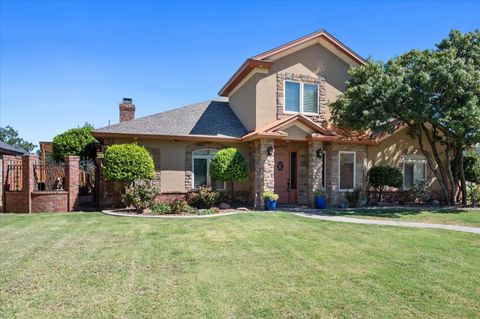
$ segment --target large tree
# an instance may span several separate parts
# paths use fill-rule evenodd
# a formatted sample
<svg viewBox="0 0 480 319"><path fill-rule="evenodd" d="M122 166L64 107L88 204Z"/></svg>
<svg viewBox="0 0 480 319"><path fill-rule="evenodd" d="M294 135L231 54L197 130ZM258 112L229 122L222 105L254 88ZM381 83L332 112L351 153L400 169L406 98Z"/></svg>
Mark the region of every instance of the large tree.
<svg viewBox="0 0 480 319"><path fill-rule="evenodd" d="M32 152L35 147L35 145L19 137L19 134L17 130L10 126L5 126L7 127L0 127L0 141L2 141L8 144L13 145L17 145L29 152Z"/></svg>
<svg viewBox="0 0 480 319"><path fill-rule="evenodd" d="M366 64L350 71L351 78L347 83L347 89L343 96L332 104L334 121L341 125L358 129L369 129L375 132L392 132L400 125L407 125L409 134L417 140L430 168L434 173L440 183L446 201L453 204L456 184L450 163L454 156L459 154L480 140L480 74L478 69L479 31L463 35L457 31L452 31L448 39L441 42L436 50L410 51L385 63L371 60ZM463 162L460 158L458 166L462 177L461 167Z"/></svg>
<svg viewBox="0 0 480 319"><path fill-rule="evenodd" d="M76 156L94 158L96 154L96 147L98 143L95 138L90 134L93 129L93 126L86 122L82 127L74 128L57 135L53 139L53 157L57 160L63 160L67 156L75 155Z"/></svg>

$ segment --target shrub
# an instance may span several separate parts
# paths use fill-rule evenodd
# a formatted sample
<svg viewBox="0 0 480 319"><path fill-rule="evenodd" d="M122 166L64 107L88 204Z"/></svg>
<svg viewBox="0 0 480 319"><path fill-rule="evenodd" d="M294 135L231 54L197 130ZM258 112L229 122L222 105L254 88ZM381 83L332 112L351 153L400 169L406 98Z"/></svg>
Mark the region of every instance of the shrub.
<svg viewBox="0 0 480 319"><path fill-rule="evenodd" d="M464 167L465 177L468 182L477 183L475 184L480 184L480 154L476 154L476 153L472 151L465 153L464 160Z"/></svg>
<svg viewBox="0 0 480 319"><path fill-rule="evenodd" d="M480 204L480 184L477 184L469 183L468 188L467 195L468 193L468 201L470 205L475 206L479 206Z"/></svg>
<svg viewBox="0 0 480 319"><path fill-rule="evenodd" d="M419 201L424 202L429 200L431 196L428 187L428 183L425 181L416 181L413 186L411 192L413 196L417 202Z"/></svg>
<svg viewBox="0 0 480 319"><path fill-rule="evenodd" d="M354 190L345 194L346 199L349 204L349 207L355 208L356 207L361 206L366 197L364 192L361 188L357 187Z"/></svg>
<svg viewBox="0 0 480 319"><path fill-rule="evenodd" d="M169 204L167 203L157 203L151 206L150 206L152 213L152 214L161 215L170 213L171 209Z"/></svg>
<svg viewBox="0 0 480 319"><path fill-rule="evenodd" d="M315 196L318 197L322 197L327 198L327 194L328 195L326 191L324 190L318 190L315 192Z"/></svg>
<svg viewBox="0 0 480 319"><path fill-rule="evenodd" d="M370 169L368 173L368 181L369 185L373 187L378 192L377 203L381 201L381 197L383 192L386 187L393 187L397 188L402 186L403 181L403 177L402 173L398 168L389 166L375 166Z"/></svg>
<svg viewBox="0 0 480 319"><path fill-rule="evenodd" d="M189 193L188 198L188 204L194 207L199 209L210 208L214 206L220 196L219 192L213 191L211 187L205 187L200 187L194 192Z"/></svg>
<svg viewBox="0 0 480 319"><path fill-rule="evenodd" d="M155 175L153 159L145 148L136 144L117 144L108 147L105 153L105 174L107 179L115 181L130 182L137 180L144 179L150 180L154 178Z"/></svg>
<svg viewBox="0 0 480 319"><path fill-rule="evenodd" d="M235 148L227 148L219 151L216 154L212 159L210 165L210 170L209 170L211 177L217 180L229 182L232 182L232 186L231 191L232 195L232 199L234 199L234 194L235 182L240 181L245 181L248 177L248 167L247 163L245 159L239 151Z"/></svg>
<svg viewBox="0 0 480 319"><path fill-rule="evenodd" d="M277 201L279 199L279 195L273 192L269 191L265 192L264 192L262 196L263 200L267 199L267 198L271 200L272 201Z"/></svg>
<svg viewBox="0 0 480 319"><path fill-rule="evenodd" d="M93 127L91 124L85 123L84 127L71 129L54 137L53 140L53 156L55 160L63 160L65 156L77 156L94 158L96 155L96 146L98 142L96 140L91 134Z"/></svg>
<svg viewBox="0 0 480 319"><path fill-rule="evenodd" d="M152 203L155 198L159 192L158 188L153 186L150 181L142 180L131 184L130 186L126 187L125 191L122 195L122 199L124 203L128 207L134 207L137 213L142 213L144 209L148 208Z"/></svg>
<svg viewBox="0 0 480 319"><path fill-rule="evenodd" d="M169 205L170 207L170 213L174 214L189 213L193 214L196 213L196 209L195 209L188 205L187 201L183 199L176 199L172 201L171 201Z"/></svg>

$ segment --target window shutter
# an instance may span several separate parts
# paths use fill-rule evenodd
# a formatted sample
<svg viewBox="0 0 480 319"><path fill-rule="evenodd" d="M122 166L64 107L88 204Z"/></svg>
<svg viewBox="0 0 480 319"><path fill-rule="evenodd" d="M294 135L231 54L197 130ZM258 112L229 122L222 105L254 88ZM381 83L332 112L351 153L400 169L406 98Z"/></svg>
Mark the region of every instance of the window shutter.
<svg viewBox="0 0 480 319"><path fill-rule="evenodd" d="M299 83L291 82L285 82L285 109L286 111L295 112L299 112L300 100L300 85Z"/></svg>
<svg viewBox="0 0 480 319"><path fill-rule="evenodd" d="M318 113L318 85L314 84L304 84L303 103L303 112L312 113Z"/></svg>

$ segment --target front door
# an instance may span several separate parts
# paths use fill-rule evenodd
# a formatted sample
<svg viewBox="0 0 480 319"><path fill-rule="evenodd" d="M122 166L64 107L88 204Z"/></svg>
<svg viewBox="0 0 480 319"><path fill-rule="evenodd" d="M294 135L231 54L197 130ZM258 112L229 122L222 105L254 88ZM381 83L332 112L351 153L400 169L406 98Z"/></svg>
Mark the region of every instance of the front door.
<svg viewBox="0 0 480 319"><path fill-rule="evenodd" d="M297 192L296 188L297 172L297 153L293 151L286 149L275 149L275 161L274 190L279 196L278 203L284 204L291 203L296 203L296 197Z"/></svg>

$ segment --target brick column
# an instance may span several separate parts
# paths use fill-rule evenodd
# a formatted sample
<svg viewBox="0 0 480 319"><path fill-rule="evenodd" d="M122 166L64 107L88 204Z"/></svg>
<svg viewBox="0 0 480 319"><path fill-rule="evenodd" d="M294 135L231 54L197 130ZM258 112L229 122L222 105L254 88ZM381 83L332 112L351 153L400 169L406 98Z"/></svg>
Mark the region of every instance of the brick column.
<svg viewBox="0 0 480 319"><path fill-rule="evenodd" d="M35 190L35 186L34 165L38 160L38 156L32 155L22 155L22 170L23 184L21 193L23 194L22 196L24 203L25 211L31 214L32 210L32 202L31 193Z"/></svg>
<svg viewBox="0 0 480 319"><path fill-rule="evenodd" d="M65 159L66 168L65 166L65 181L66 189L68 192L68 211L72 211L78 209L79 193L79 156L67 156Z"/></svg>
<svg viewBox="0 0 480 319"><path fill-rule="evenodd" d="M323 143L318 141L309 141L308 144L308 200L310 205L314 208L315 192L322 189L322 184L323 166L322 168L323 155L320 157L317 156L317 150L323 149Z"/></svg>

